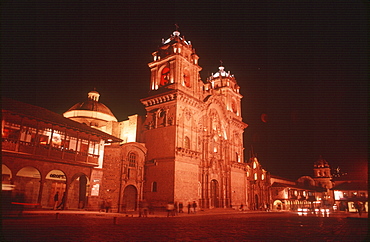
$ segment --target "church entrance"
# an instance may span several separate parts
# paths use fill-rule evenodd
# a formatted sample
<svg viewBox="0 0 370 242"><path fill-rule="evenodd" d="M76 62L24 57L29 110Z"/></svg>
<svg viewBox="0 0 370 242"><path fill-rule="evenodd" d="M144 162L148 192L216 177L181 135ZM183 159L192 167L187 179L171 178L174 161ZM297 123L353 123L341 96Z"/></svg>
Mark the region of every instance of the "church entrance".
<svg viewBox="0 0 370 242"><path fill-rule="evenodd" d="M138 193L136 187L132 185L128 185L124 190L123 201L123 211L135 211L137 207L137 197Z"/></svg>
<svg viewBox="0 0 370 242"><path fill-rule="evenodd" d="M217 207L215 208L219 207L219 185L217 180L212 180L211 183L211 207Z"/></svg>

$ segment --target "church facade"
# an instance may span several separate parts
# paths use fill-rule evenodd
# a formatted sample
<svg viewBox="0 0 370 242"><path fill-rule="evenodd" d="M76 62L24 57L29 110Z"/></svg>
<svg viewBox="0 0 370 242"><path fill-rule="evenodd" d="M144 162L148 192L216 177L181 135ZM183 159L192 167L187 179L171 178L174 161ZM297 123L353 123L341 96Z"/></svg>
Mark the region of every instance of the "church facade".
<svg viewBox="0 0 370 242"><path fill-rule="evenodd" d="M242 121L241 110L241 98L240 89L234 76L224 70L223 66L219 67L219 71L212 75L204 82L200 78L200 73L201 68L198 64L198 57L190 42L181 37L179 32L175 31L153 54L154 61L149 64L151 72L149 96L141 100L147 112L143 133L144 141L148 150L145 171L144 195L147 199L158 205L162 205L171 202L179 202L186 203L196 201L203 208L222 207L228 207L238 204L246 204L246 166L243 155L243 133L247 125Z"/></svg>

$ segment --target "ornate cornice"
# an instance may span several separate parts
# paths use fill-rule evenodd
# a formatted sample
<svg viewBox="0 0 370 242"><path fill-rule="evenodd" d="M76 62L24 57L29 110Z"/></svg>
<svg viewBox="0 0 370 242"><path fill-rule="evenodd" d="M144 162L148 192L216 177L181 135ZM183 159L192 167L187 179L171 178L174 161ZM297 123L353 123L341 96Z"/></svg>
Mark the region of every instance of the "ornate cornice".
<svg viewBox="0 0 370 242"><path fill-rule="evenodd" d="M196 158L200 158L201 153L199 152L184 148L180 147L176 147L176 155L188 156L189 157Z"/></svg>
<svg viewBox="0 0 370 242"><path fill-rule="evenodd" d="M160 94L159 94L142 99L141 100L145 107L147 107L155 105L172 101L177 99L178 94L176 90L172 90L172 91Z"/></svg>

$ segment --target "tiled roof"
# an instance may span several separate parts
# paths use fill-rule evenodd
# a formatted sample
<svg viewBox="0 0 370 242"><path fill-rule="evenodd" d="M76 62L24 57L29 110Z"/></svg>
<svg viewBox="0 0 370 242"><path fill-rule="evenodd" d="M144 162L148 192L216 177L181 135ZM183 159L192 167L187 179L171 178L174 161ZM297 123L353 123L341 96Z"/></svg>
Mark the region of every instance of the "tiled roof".
<svg viewBox="0 0 370 242"><path fill-rule="evenodd" d="M335 186L331 190L364 190L368 190L368 186L367 182L363 181L365 182L345 182Z"/></svg>

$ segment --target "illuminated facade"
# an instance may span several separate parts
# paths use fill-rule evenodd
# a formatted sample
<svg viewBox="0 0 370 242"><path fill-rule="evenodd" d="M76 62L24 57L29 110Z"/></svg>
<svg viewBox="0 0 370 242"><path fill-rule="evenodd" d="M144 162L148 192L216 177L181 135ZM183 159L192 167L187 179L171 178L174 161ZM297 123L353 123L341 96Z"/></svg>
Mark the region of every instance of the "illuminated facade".
<svg viewBox="0 0 370 242"><path fill-rule="evenodd" d="M200 78L199 72L201 68L198 64L198 57L190 42L181 37L179 32L175 31L153 54L154 61L149 64L151 72L150 86L151 90L148 97L141 100L147 112L143 135L146 146L148 150L144 189L145 198L158 205L163 205L169 202L179 202L186 203L196 201L202 208L223 207L229 207L235 205L246 204L246 166L243 155L243 133L247 125L242 121L241 110L241 96L235 77L221 67L204 82Z"/></svg>
<svg viewBox="0 0 370 242"><path fill-rule="evenodd" d="M335 209L342 212L344 211L353 212L357 212L357 206L359 203L364 212L368 212L368 182L361 180L349 180L344 178L339 178L335 179L334 185L332 189L331 189L333 193L335 202Z"/></svg>
<svg viewBox="0 0 370 242"><path fill-rule="evenodd" d="M79 102L74 105L67 111L62 115L65 117L78 122L83 123L91 127L95 128L112 135L121 139L123 141L120 143L136 142L140 139L140 135L139 130L141 129L142 119L137 115L133 115L129 116L127 120L121 121L119 123L117 119L108 107L99 101L101 95L95 90L88 92L88 96L85 101Z"/></svg>
<svg viewBox="0 0 370 242"><path fill-rule="evenodd" d="M271 177L269 173L263 169L256 156L252 155L252 156L247 163L247 171L246 175L247 177L247 185L246 189L247 193L247 210L271 210L271 199L270 195L271 183Z"/></svg>
<svg viewBox="0 0 370 242"><path fill-rule="evenodd" d="M62 115L65 117L120 138L121 140L120 144L105 146L104 163L100 166L95 168L92 173L92 196L96 199L90 205L90 209L98 209L108 202L111 211L120 212L136 210L138 202L143 198L144 167L147 151L145 144L137 142L140 138L140 130L142 123L141 118L137 115L130 115L127 120L119 122L109 108L99 101L101 95L95 90L88 93L88 97L85 101L77 103Z"/></svg>
<svg viewBox="0 0 370 242"><path fill-rule="evenodd" d="M45 109L13 100L2 98L2 191L12 193L12 197L17 197L19 202L25 203L29 207L51 208L54 204L54 195L59 192L58 198L61 203L65 191L65 202L64 207L73 209L90 207L90 203L95 199L90 189L93 182L92 177L94 172L94 168L103 166L104 145L112 141L117 142L121 140L108 134L71 120Z"/></svg>
<svg viewBox="0 0 370 242"><path fill-rule="evenodd" d="M108 203L112 212L123 212L137 210L139 201L144 199L155 207L163 207L169 202L180 202L184 204L195 202L202 208L240 208L242 204L244 210L290 210L297 211L301 209L330 208L334 203L335 194L338 207L346 198L343 191L334 190L328 162L321 158L314 163L314 177L304 176L295 181L271 175L264 169L254 154L246 161L244 157L243 131L248 125L243 122L242 115L240 88L234 76L222 66L203 82L200 77L201 68L198 64L199 59L191 43L176 31L153 52L153 62L149 63L150 73L150 91L147 97L140 99L147 113L145 118L137 115L129 116L127 120L118 121L110 109L99 101L101 95L95 90L88 93L87 99L74 105L61 116L37 107L8 102L3 107L2 131L3 181L3 189L16 189L25 194L28 203L44 207L51 207L55 192L67 192L66 208L82 208L96 210ZM362 197L363 191L354 191Z"/></svg>

